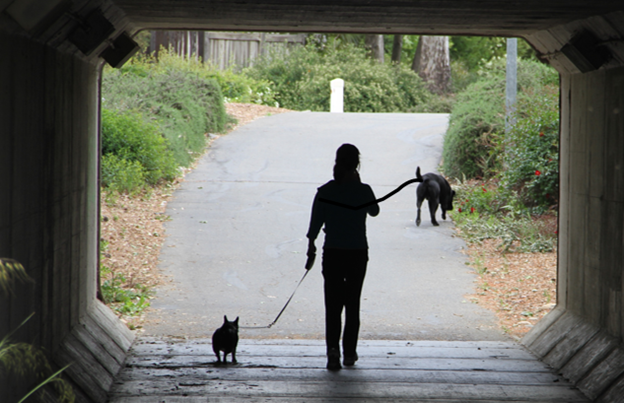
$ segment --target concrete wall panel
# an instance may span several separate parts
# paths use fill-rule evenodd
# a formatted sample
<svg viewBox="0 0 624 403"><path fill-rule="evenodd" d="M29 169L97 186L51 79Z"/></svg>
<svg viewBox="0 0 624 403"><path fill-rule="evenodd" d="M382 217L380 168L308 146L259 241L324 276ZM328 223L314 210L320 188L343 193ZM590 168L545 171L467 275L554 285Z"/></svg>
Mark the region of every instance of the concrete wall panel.
<svg viewBox="0 0 624 403"><path fill-rule="evenodd" d="M560 169L561 189L559 257L559 312L563 312L528 334L523 341L528 347L556 369L561 370L589 397L603 401L620 401L617 393L622 389L624 369L623 353L624 329L622 293L624 289L623 275L624 267L624 112L624 66L585 74L566 75L562 77L561 116L561 165Z"/></svg>
<svg viewBox="0 0 624 403"><path fill-rule="evenodd" d="M118 345L115 339L131 340L132 336L127 329L112 326L105 314L90 315L96 309L95 290L98 256L97 222L99 209L97 172L98 156L98 69L96 65L32 41L24 36L13 36L0 31L0 46L2 53L0 64L0 202L0 257L14 258L21 262L34 280L34 284L19 286L14 296L0 296L0 338L17 327L31 312L36 314L12 339L36 344L42 347L54 357L58 364L72 362L72 373L79 392L94 401L104 401L109 386L121 362L104 348L93 346ZM12 383L10 388L0 380L3 402L5 391L11 391L7 401L14 401L28 389L28 384ZM90 368L98 368L89 374L99 389L92 391L89 385L81 383L79 376ZM108 363L93 367L93 363ZM102 326L111 330L101 331ZM91 320L80 320L91 316Z"/></svg>

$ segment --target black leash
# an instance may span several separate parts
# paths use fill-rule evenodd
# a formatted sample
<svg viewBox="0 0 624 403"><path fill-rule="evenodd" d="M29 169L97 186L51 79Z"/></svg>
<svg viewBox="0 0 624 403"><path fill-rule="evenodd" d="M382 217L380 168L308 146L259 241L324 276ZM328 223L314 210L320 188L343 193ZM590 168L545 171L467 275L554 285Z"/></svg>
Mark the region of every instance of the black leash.
<svg viewBox="0 0 624 403"><path fill-rule="evenodd" d="M363 204L358 206L353 206L321 198L320 201L346 208L356 210L370 206L384 201L391 197L410 184L418 182L423 182L423 179L420 173L420 169L418 166L416 172L416 177L405 182L395 189L386 195L380 198ZM304 274L286 303L277 316L271 323L265 326L240 326L241 329L269 329L274 325L275 325L291 301L299 287L311 269L314 263L315 255L310 255L307 260L305 267L306 270Z"/></svg>
<svg viewBox="0 0 624 403"><path fill-rule="evenodd" d="M418 166L416 173L416 178L411 179L406 181L394 190L384 196L380 198L363 204L358 206L354 206L330 200L322 198L319 199L319 201L345 208L356 210L364 208L384 201L391 197L400 191L407 186L413 183L420 182L424 182Z"/></svg>
<svg viewBox="0 0 624 403"><path fill-rule="evenodd" d="M305 267L305 272L289 298L284 306L275 319L275 320L266 326L241 326L238 328L245 329L268 329L275 325L278 320L285 310L291 301L299 287L309 272L313 265L315 259L315 255L313 255L308 257Z"/></svg>

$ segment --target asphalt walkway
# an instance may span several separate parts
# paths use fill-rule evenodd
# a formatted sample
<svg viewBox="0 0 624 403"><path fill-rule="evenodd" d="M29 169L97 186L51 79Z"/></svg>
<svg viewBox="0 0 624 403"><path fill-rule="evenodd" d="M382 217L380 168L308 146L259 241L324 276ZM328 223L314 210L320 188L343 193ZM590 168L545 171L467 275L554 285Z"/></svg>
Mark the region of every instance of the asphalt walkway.
<svg viewBox="0 0 624 403"><path fill-rule="evenodd" d="M307 231L311 204L317 187L330 180L336 149L345 142L355 144L361 151L361 178L381 197L414 176L417 165L424 173L436 170L441 157L442 143L448 120L447 114L342 114L293 112L262 118L218 139L177 191L166 209L172 220L166 223L166 241L161 253L162 270L172 281L158 290L149 313L145 334L151 336L209 337L227 315L230 320L238 316L242 326L267 325L274 319L304 273ZM467 295L474 292L475 273L465 263L464 242L456 237L452 222L439 219L440 227L431 226L427 207L423 204L423 224L415 226L415 184L380 205L381 215L367 220L370 260L363 292L361 338L375 340L505 340L491 312L471 302ZM241 338L320 339L324 338L324 314L320 257L279 322L270 329L241 329ZM316 247L322 247L322 233Z"/></svg>

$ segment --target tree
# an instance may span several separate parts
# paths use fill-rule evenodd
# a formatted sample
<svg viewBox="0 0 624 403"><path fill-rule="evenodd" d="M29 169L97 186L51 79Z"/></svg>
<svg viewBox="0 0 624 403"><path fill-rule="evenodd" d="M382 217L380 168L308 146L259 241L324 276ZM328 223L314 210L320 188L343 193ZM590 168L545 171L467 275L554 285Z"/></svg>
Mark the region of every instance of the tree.
<svg viewBox="0 0 624 403"><path fill-rule="evenodd" d="M399 64L401 59L402 46L403 42L403 35L394 35L393 42L392 53L392 57L391 59L392 63Z"/></svg>
<svg viewBox="0 0 624 403"><path fill-rule="evenodd" d="M430 90L435 93L440 94L448 92L450 88L451 73L450 68L449 41L448 36L421 36L413 60L412 69L422 78L427 82Z"/></svg>
<svg viewBox="0 0 624 403"><path fill-rule="evenodd" d="M366 46L371 52L371 57L376 60L383 64L384 62L384 46L383 35L371 34L367 34L365 41Z"/></svg>

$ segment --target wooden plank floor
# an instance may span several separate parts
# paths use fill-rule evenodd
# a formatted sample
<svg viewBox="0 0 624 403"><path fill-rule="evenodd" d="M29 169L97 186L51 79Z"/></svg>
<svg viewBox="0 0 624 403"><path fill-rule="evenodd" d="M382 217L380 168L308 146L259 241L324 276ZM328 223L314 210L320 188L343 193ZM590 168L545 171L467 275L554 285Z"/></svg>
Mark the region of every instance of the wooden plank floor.
<svg viewBox="0 0 624 403"><path fill-rule="evenodd" d="M382 401L409 402L589 402L582 394L521 346L512 342L386 341L360 341L358 352L360 359L355 366L335 372L327 371L324 342L317 340L240 340L237 354L238 364L218 365L209 339L177 340L173 339L141 338L133 346L125 366L117 377L109 397L110 403L199 402L377 402Z"/></svg>

